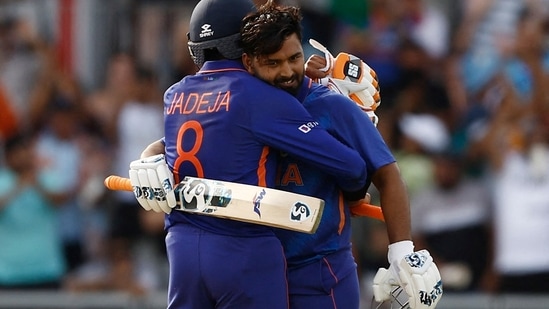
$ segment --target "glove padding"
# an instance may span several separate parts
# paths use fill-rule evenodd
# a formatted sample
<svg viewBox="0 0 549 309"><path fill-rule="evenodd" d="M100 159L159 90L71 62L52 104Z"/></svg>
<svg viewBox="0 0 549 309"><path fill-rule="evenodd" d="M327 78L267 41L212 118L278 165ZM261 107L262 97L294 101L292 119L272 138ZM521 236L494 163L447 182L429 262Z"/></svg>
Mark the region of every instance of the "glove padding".
<svg viewBox="0 0 549 309"><path fill-rule="evenodd" d="M311 45L324 53L326 60L326 66L320 70L328 73L327 77L319 79L318 82L328 87L333 91L340 93L347 96L357 103L360 108L367 113L376 126L379 118L374 113L381 102L379 84L376 72L363 61L359 58L351 54L345 53L339 53L335 59L332 55L324 46L313 39L308 40Z"/></svg>
<svg viewBox="0 0 549 309"><path fill-rule="evenodd" d="M141 206L147 211L152 210L156 212L162 212L169 214L173 208L177 205L176 197L174 191L174 181L173 176L166 162L163 154L153 156L133 161L130 164L129 177L134 190L134 195Z"/></svg>
<svg viewBox="0 0 549 309"><path fill-rule="evenodd" d="M389 269L380 268L374 278L373 290L375 300L378 302L388 301L391 297L391 293L396 286L401 286L405 291L409 298L409 305L411 309L434 309L442 297L443 291L441 277L439 271L432 258L427 250L421 250L407 255L396 265L391 264Z"/></svg>

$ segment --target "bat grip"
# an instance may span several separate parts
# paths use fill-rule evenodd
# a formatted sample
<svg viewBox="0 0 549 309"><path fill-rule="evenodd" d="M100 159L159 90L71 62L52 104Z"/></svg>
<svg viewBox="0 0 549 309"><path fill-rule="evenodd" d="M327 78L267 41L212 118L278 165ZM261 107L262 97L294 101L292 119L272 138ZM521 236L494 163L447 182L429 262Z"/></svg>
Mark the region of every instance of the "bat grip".
<svg viewBox="0 0 549 309"><path fill-rule="evenodd" d="M133 187L132 187L130 179L114 175L112 175L105 178L104 183L104 184L107 188L111 190L124 191L133 191Z"/></svg>
<svg viewBox="0 0 549 309"><path fill-rule="evenodd" d="M360 217L367 217L379 220L384 222L384 216L381 207L364 203L362 203L356 206L352 207L351 206L351 211L352 215Z"/></svg>

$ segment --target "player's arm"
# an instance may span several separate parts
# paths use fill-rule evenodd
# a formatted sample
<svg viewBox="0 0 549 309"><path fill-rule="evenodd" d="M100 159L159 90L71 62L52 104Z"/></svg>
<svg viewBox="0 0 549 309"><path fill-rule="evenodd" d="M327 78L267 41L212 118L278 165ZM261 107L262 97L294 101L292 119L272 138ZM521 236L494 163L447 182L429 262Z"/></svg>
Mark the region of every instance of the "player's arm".
<svg viewBox="0 0 549 309"><path fill-rule="evenodd" d="M409 203L405 185L402 179L397 165L378 132L375 128L367 123L367 118L361 113L355 110L345 99L336 97L330 99L336 106L330 114L334 119L332 124L346 123L334 129L340 136L339 137L362 155L365 160L370 161L370 168L374 170L372 177L372 181L376 187L380 191L381 203L386 222L390 242L394 243L405 240L411 241L411 229ZM317 42L311 41L313 46L324 52L324 57L317 55L311 56L307 62L306 67L307 75L312 78L342 78L346 76L341 67L349 67L349 64L337 63L344 60L348 61L349 57L334 58L329 51ZM360 89L361 84L370 84L370 86L364 86L363 91L373 88L379 88L375 73L359 59L353 63L360 63L360 72L355 75L356 88ZM376 164L369 159L375 157L377 162L381 162L382 166L372 166ZM350 97L363 110L363 105ZM373 97L368 103L375 105ZM365 75L370 75L368 79Z"/></svg>
<svg viewBox="0 0 549 309"><path fill-rule="evenodd" d="M372 177L372 181L380 195L380 202L384 215L387 228L388 237L390 243L394 243L405 240L411 240L411 224L409 202L405 184L401 176L397 163L393 162L382 167L376 170Z"/></svg>
<svg viewBox="0 0 549 309"><path fill-rule="evenodd" d="M146 147L141 154L140 158L142 159L160 154L165 154L165 145L162 139L160 139L153 142Z"/></svg>
<svg viewBox="0 0 549 309"><path fill-rule="evenodd" d="M434 309L442 296L443 290L440 273L430 254L427 250L415 251L414 244L411 239L411 222L408 196L404 182L401 176L396 162L381 167L374 173L372 181L380 193L380 197L390 243L388 250L389 269L380 268L375 276L373 286L375 299L379 302L385 301L390 299L395 286L401 286L408 296L409 303L411 309Z"/></svg>
<svg viewBox="0 0 549 309"><path fill-rule="evenodd" d="M255 116L249 120L251 127L259 142L307 162L322 171L334 177L334 181L342 188L351 191L359 190L365 185L367 177L366 165L359 153L333 136L312 117L302 104L286 91L278 90L275 95L266 98L260 91L253 94L251 102L259 102L245 107Z"/></svg>
<svg viewBox="0 0 549 309"><path fill-rule="evenodd" d="M411 237L411 222L408 196L405 184L401 176L397 163L393 162L378 169L373 174L372 181L380 193L380 202L384 215L389 241L388 255L389 269L380 268L374 279L374 295L377 301L383 301L388 300L395 286L401 286L409 297L410 309L430 309L435 308L443 293L442 284L440 273L430 254L427 250L415 251L415 247Z"/></svg>
<svg viewBox="0 0 549 309"><path fill-rule="evenodd" d="M375 157L377 162L391 162L380 166L376 166L372 176L372 181L380 193L380 197L390 243L388 250L389 269L380 268L374 279L374 295L377 301L384 301L390 299L394 286L401 286L409 297L410 307L414 309L428 309L435 308L443 293L440 273L428 251L424 250L414 251L414 244L411 239L411 222L408 195L396 161L388 161L388 150L379 134L367 121L362 113L353 111L345 100L334 100L341 112L330 113L335 117L342 117L346 119L336 119L332 123L347 123L336 130L349 145L360 152L366 160ZM308 64L315 67L314 71L309 70L309 76L316 76L322 78L322 71L327 72L327 76L333 80L334 76L344 77L346 72L333 72L333 68L348 67L338 63L325 48L325 59L319 57L311 58ZM363 82L360 78L355 85L347 83L333 82L337 87L331 89L343 94L350 93ZM374 109L379 105L371 95L368 89L373 87L367 87L363 90ZM365 112L363 101L349 96ZM370 83L378 89L377 80L370 79ZM361 127L359 132L348 131ZM341 86L348 86L347 90L342 91ZM378 122L376 117L374 123Z"/></svg>

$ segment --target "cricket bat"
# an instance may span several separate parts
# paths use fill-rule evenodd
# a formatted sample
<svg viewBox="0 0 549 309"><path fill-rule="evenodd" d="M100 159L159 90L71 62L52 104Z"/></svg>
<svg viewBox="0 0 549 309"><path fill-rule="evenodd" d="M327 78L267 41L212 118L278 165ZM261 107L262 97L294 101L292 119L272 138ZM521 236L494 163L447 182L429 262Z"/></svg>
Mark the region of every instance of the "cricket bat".
<svg viewBox="0 0 549 309"><path fill-rule="evenodd" d="M213 194L206 195L210 199L199 199L204 201L200 206L196 205L196 201L184 201L183 206L179 200L175 209L178 210L219 217L297 231L311 234L315 232L322 216L324 201L320 199L280 190L230 182L218 181L194 177L186 177L181 183L176 186L176 199L181 198L179 192L185 188L190 192L193 181L198 181L194 184L203 183L204 188L208 188ZM381 207L364 203L351 208L352 215L356 217L367 217L384 221L384 217ZM129 179L117 176L110 176L105 179L105 186L112 190L134 191ZM259 208L250 212L250 203Z"/></svg>
<svg viewBox="0 0 549 309"><path fill-rule="evenodd" d="M311 234L315 233L319 225L324 207L324 200L317 198L270 188L187 176L174 188L177 203L176 210L240 221L296 231ZM104 182L106 187L112 190L134 191L130 179L117 176L108 176Z"/></svg>

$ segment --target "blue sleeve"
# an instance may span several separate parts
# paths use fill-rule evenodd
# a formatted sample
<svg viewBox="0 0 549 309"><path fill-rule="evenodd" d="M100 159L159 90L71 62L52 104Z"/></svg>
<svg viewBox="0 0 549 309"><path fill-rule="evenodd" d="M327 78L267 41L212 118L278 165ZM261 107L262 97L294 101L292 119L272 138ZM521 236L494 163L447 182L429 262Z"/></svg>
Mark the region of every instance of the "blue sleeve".
<svg viewBox="0 0 549 309"><path fill-rule="evenodd" d="M353 191L362 188L366 183L366 165L359 153L339 141L328 133L305 109L295 98L283 91L269 91L274 94L267 98L261 96L261 92L256 92L255 100L263 102L253 105L257 110L253 113L256 117L252 121L255 133L264 143L276 149L300 159L333 176L340 187L346 190Z"/></svg>
<svg viewBox="0 0 549 309"><path fill-rule="evenodd" d="M355 150L359 152L366 164L367 171L370 176L379 168L388 164L395 162L395 159L383 138L368 116L357 106L355 102L345 96L329 91L320 93L320 98L314 94L310 95L304 104L309 112L325 126L328 132Z"/></svg>

